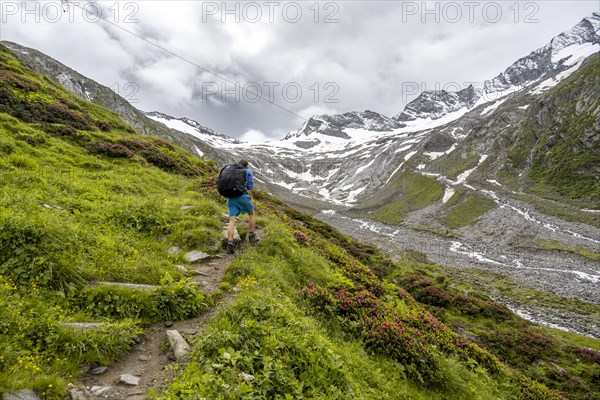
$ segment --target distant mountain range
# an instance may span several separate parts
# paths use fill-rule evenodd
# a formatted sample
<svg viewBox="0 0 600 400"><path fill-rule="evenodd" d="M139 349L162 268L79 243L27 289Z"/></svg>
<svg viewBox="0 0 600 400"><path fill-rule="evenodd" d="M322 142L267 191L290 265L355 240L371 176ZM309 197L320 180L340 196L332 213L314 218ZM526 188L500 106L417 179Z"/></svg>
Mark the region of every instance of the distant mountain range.
<svg viewBox="0 0 600 400"><path fill-rule="evenodd" d="M532 121L532 112L547 113L540 105L547 92L597 57L600 46L600 14L594 13L569 30L556 36L545 46L518 60L497 76L484 82L480 87L471 85L459 91L425 91L392 118L373 111L349 112L343 114L313 116L298 129L279 141L260 144L247 144L218 133L189 118L177 118L158 112L143 113L106 88L37 51L9 42L2 42L26 63L76 94L114 110L142 133L166 137L200 155L207 155L222 164L239 157L249 158L257 171L257 178L278 194L300 204L322 208L326 206L360 207L374 204L373 200L390 191L389 187L397 177L407 173L436 173L442 181L451 170L474 166L473 159L488 155L487 164L494 163L496 167L489 179L501 183L506 176L496 176L496 172L505 171L508 160L518 173L512 182L515 188L531 186L530 169L534 157L529 148L522 149L524 161L520 165L516 160L514 145L524 146L523 135L531 131L523 126ZM562 194L572 198L591 199L596 197L592 184L589 192ZM598 178L597 169L586 164L581 169L581 173L594 179ZM539 138L530 138L527 146L540 146ZM502 152L496 149L500 137L506 138ZM596 146L595 135L581 146ZM439 171L442 165L449 171ZM562 191L551 185L549 189Z"/></svg>
<svg viewBox="0 0 600 400"><path fill-rule="evenodd" d="M408 160L421 160L413 168L420 165L424 171L435 160L421 157L425 153L448 157L444 152L449 150L460 151L465 138L474 126L494 119L498 110L518 106L511 117L525 119L528 105L533 104L549 90L578 70L597 55L600 48L600 14L594 13L569 30L556 36L545 46L516 61L503 72L477 86L471 85L459 91L426 91L412 101L397 115L391 118L373 111L355 111L342 114L313 116L296 131L290 133L280 141L254 145L247 144L231 146L232 141L214 145L230 153L252 159L262 178L279 194L303 204L309 199L334 205L357 206L372 196L378 196L379 191L392 181L393 176L411 168ZM181 130L168 118L153 118L172 128ZM484 154L490 150L480 146L475 152Z"/></svg>

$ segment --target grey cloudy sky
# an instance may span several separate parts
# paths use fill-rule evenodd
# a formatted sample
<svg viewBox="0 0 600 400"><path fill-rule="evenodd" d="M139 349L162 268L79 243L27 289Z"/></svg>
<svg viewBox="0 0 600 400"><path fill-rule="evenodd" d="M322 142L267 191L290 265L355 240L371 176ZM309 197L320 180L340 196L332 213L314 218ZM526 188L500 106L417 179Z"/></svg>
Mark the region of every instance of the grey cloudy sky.
<svg viewBox="0 0 600 400"><path fill-rule="evenodd" d="M157 110L178 117L187 116L219 132L253 141L264 137L276 139L297 128L311 115L369 109L390 116L396 115L417 94L415 89L453 89L494 77L519 58L544 45L553 37L600 9L600 1L446 1L442 2L380 1L301 1L213 2L189 1L69 1L65 12L59 12L60 1L27 2L2 0L0 38L38 49L85 75L115 90L145 111ZM255 97L258 91L264 99L274 101L278 107Z"/></svg>

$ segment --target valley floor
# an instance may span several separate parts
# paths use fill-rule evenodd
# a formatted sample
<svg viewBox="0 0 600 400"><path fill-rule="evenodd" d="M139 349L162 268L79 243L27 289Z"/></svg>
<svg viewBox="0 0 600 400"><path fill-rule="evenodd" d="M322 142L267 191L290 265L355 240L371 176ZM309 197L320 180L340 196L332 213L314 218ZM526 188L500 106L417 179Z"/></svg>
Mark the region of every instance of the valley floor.
<svg viewBox="0 0 600 400"><path fill-rule="evenodd" d="M415 251L426 255L429 261L446 267L445 274L454 275L506 305L524 318L545 326L576 332L600 339L600 263L570 252L545 250L524 245L516 245L494 235L481 234L482 227L459 233L460 237L448 237L403 226L394 226L361 219L354 219L333 211L325 211L316 216L322 220L359 240L372 243L393 254L399 254L405 251ZM594 238L600 236L596 229L580 224L573 224L552 218L552 224L541 222L537 217L523 218L512 209L506 207L497 209L479 223L498 230L503 226L511 226L515 230L524 232L535 229L548 230L545 237L560 238L561 243L586 245L588 241L592 247L598 247ZM553 231L544 225L552 226ZM584 230L575 231L578 227Z"/></svg>

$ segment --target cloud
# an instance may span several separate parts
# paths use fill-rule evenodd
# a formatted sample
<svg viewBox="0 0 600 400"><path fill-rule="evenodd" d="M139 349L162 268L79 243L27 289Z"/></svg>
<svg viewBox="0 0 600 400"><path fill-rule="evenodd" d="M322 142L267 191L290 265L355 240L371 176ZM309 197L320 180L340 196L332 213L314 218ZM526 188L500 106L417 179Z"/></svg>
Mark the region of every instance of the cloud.
<svg viewBox="0 0 600 400"><path fill-rule="evenodd" d="M264 142L276 140L276 138L270 137L263 133L262 131L254 129L249 129L242 134L240 138L242 141L252 143L264 143Z"/></svg>
<svg viewBox="0 0 600 400"><path fill-rule="evenodd" d="M317 105L313 105L299 111L299 115L305 119L309 119L310 117L315 115L334 114L341 113L336 108Z"/></svg>
<svg viewBox="0 0 600 400"><path fill-rule="evenodd" d="M47 8L51 2L1 2L1 39L14 41L38 49L104 85L122 89L132 82L138 89L136 106L144 110L158 110L177 117L188 116L217 131L240 138L275 138L297 129L310 115L368 109L395 116L416 94L406 92L407 83L415 83L423 89L431 89L451 83L481 82L495 76L516 60L548 42L555 35L569 28L597 9L597 3L586 1L517 3L511 2L478 2L470 21L469 9L459 2L461 17L454 21L447 2L230 2L166 1L116 2L98 1L104 21L91 22L80 9L89 3L82 2L58 20L50 21ZM262 100L253 102L211 72L243 87L248 84L261 88ZM219 88L216 95L206 97L206 85L215 83ZM501 14L498 21L491 22L494 4L501 4ZM260 6L261 19L251 22L257 10L250 3ZM301 8L300 19L294 22L297 6ZM24 3L33 13L23 14ZM482 13L488 3L488 16ZM18 7L16 12L5 7ZM224 92L230 93L221 101Z"/></svg>

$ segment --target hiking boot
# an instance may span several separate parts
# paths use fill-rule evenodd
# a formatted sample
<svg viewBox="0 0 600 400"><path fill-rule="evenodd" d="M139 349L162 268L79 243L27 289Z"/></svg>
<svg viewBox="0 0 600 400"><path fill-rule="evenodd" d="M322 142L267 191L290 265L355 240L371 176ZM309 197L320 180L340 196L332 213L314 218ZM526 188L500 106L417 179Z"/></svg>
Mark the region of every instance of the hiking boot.
<svg viewBox="0 0 600 400"><path fill-rule="evenodd" d="M255 243L259 242L260 239L257 237L255 233L250 233L249 236L249 242L251 243Z"/></svg>
<svg viewBox="0 0 600 400"><path fill-rule="evenodd" d="M235 253L234 244L233 242L228 242L226 252L228 254L233 254Z"/></svg>

